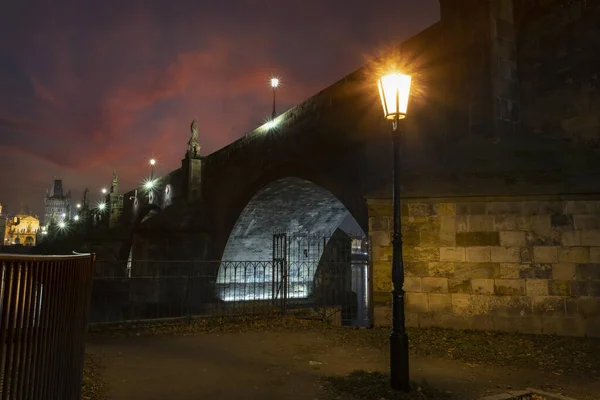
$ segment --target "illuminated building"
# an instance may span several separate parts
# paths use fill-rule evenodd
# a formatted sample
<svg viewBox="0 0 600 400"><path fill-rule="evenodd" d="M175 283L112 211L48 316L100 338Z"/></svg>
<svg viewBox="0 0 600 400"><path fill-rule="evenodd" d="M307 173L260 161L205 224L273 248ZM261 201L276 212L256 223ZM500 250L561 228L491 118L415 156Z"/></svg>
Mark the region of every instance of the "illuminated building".
<svg viewBox="0 0 600 400"><path fill-rule="evenodd" d="M37 241L36 238L40 227L40 223L38 217L30 212L22 209L19 213L9 218L6 218L6 226L4 232L4 245L9 246L14 245L35 246Z"/></svg>
<svg viewBox="0 0 600 400"><path fill-rule="evenodd" d="M52 188L49 193L46 193L45 202L44 225L48 226L53 219L56 223L60 223L71 218L71 194L69 190L63 196L63 190L62 179L55 179Z"/></svg>

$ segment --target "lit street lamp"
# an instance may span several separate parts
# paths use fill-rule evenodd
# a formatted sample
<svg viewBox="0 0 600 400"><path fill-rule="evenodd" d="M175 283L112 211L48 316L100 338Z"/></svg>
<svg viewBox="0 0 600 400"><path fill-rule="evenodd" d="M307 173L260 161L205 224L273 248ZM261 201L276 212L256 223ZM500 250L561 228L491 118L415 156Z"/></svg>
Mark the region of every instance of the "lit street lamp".
<svg viewBox="0 0 600 400"><path fill-rule="evenodd" d="M403 286L404 280L404 272L402 256L401 214L400 203L400 137L403 129L398 129L399 120L406 117L412 77L398 73L393 73L381 77L378 83L385 119L392 121L393 163L393 251L392 262L392 331L390 337L390 378L392 388L396 390L410 391L408 340L405 327L404 294Z"/></svg>
<svg viewBox="0 0 600 400"><path fill-rule="evenodd" d="M149 160L149 163L151 167L151 180L153 179L154 169L154 168L156 164L156 159L153 158Z"/></svg>
<svg viewBox="0 0 600 400"><path fill-rule="evenodd" d="M279 79L274 77L274 78L271 79L271 85L273 92L273 102L272 115L272 119L275 119L276 115L276 89L278 88L279 84Z"/></svg>
<svg viewBox="0 0 600 400"><path fill-rule="evenodd" d="M107 194L107 189L106 188L102 188L101 191L102 194Z"/></svg>

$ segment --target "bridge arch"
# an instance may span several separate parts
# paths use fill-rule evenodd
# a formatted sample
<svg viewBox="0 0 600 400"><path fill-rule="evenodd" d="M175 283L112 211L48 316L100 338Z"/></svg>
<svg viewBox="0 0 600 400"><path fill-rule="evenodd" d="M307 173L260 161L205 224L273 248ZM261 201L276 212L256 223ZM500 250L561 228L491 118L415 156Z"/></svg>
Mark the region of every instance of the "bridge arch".
<svg viewBox="0 0 600 400"><path fill-rule="evenodd" d="M294 290L288 296L299 298L308 297L325 248L333 235L343 235L342 230L349 235L367 236L351 210L336 196L328 190L314 182L296 177L285 177L273 180L259 189L244 206L228 236L217 278L218 296L223 300L257 300L270 298L277 268L273 262L273 235L277 232L286 232L288 243L288 250L287 254L289 279ZM300 248L300 241L304 241L303 254ZM361 209L357 214L358 218L362 217ZM313 240L312 244L305 243ZM249 285L252 289L246 290Z"/></svg>

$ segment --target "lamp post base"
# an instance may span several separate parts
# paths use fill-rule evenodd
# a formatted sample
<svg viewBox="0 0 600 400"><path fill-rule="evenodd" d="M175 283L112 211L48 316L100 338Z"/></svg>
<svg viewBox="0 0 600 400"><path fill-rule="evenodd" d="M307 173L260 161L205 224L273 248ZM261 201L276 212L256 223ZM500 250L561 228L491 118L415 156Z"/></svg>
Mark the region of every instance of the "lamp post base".
<svg viewBox="0 0 600 400"><path fill-rule="evenodd" d="M409 392L410 390L409 370L408 337L405 332L392 332L390 336L390 376L392 389L400 391Z"/></svg>

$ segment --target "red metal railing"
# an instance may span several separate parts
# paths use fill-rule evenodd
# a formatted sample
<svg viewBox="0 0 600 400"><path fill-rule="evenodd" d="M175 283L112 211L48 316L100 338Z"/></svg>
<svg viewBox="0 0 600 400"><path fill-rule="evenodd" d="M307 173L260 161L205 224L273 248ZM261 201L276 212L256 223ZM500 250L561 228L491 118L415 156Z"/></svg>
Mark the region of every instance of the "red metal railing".
<svg viewBox="0 0 600 400"><path fill-rule="evenodd" d="M1 347L0 368L0 399L78 400L80 395L84 356L84 338L88 319L95 255L87 254L68 256L33 256L0 254L0 343Z"/></svg>

